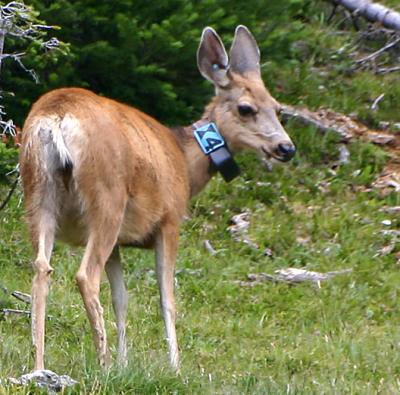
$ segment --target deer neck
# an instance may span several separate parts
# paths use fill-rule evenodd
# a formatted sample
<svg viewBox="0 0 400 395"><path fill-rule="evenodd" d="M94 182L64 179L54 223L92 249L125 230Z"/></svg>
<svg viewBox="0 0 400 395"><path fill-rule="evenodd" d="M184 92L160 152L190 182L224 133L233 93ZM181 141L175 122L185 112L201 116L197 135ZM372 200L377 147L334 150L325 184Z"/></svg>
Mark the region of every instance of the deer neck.
<svg viewBox="0 0 400 395"><path fill-rule="evenodd" d="M209 157L203 153L194 136L194 131L193 124L189 126L173 128L173 130L184 153L189 176L190 188L190 196L192 197L201 192L216 172L212 166ZM206 118L201 118L198 122L206 121Z"/></svg>
<svg viewBox="0 0 400 395"><path fill-rule="evenodd" d="M214 114L215 112L215 101L212 101L207 107L201 119L191 125L184 127L180 127L173 129L180 145L184 153L189 175L191 196L198 194L206 185L217 171L209 156L204 153L194 135L195 130L210 123L216 123ZM235 167L236 163L232 163Z"/></svg>

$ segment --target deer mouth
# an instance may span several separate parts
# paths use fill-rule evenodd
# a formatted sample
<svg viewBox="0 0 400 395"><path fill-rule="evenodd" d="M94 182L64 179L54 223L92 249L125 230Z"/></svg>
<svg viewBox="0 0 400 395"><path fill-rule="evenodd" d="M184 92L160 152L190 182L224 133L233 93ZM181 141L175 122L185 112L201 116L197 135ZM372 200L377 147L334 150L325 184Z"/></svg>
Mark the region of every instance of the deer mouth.
<svg viewBox="0 0 400 395"><path fill-rule="evenodd" d="M286 162L287 160L287 159L283 157L278 155L271 152L264 146L262 146L261 149L264 159L268 160L272 159L277 160L281 162Z"/></svg>
<svg viewBox="0 0 400 395"><path fill-rule="evenodd" d="M271 151L264 146L260 147L264 155L267 160L272 158L281 162L286 162L290 161L293 157L295 153L296 150L294 146L284 145L279 145L277 149L271 152Z"/></svg>

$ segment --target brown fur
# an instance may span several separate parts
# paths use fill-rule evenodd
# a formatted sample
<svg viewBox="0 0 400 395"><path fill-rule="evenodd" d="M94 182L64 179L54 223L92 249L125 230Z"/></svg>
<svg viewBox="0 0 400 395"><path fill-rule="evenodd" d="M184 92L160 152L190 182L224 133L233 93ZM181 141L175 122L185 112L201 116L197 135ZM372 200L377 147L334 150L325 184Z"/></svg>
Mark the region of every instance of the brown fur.
<svg viewBox="0 0 400 395"><path fill-rule="evenodd" d="M185 160L183 152L174 135L167 128L140 111L109 99L98 96L89 91L77 88L55 90L45 95L35 103L24 125L23 147L31 137L30 132L38 118L44 117L48 114L56 114L60 120L67 114L73 114L82 124L83 144L78 167L73 165L72 176L68 188L58 185L62 194L59 216L59 237L65 241L74 244L85 245L87 241L86 229L94 219L90 211L116 212L124 210L124 219L118 241L122 244L140 243L153 234L160 223L170 217L178 223L184 214L189 194L188 177L187 170L183 164ZM35 194L32 200L30 190L34 190L40 182L40 174L33 175L40 170L32 166L40 160L32 158L41 153L31 150L23 149L21 155L21 170L27 202L28 222L35 215L36 207L40 206L41 194ZM104 193L120 196L120 207L116 206L116 202L113 198L110 206L105 205L108 199L101 199ZM114 220L112 215L100 226L107 230L109 221ZM72 228L73 232L64 232L64 228ZM76 228L76 218L80 227ZM82 212L86 217L81 220Z"/></svg>
<svg viewBox="0 0 400 395"><path fill-rule="evenodd" d="M194 137L192 127L169 129L139 110L79 88L67 88L53 91L42 96L33 106L25 122L20 156L21 174L23 184L28 223L36 255L32 294L32 335L36 350L35 369L44 369L44 321L50 274L53 270L50 261L54 240L58 238L70 244L85 246L85 253L76 278L92 328L94 340L101 364L106 365L109 361L102 309L99 299L101 274L105 268L111 286L112 296L118 331L118 357L121 363L126 360L125 332L127 292L124 286L118 246L137 246L155 249L162 310L172 365L178 368L179 356L175 330L174 272L180 224L184 216L189 198L201 191L213 175L208 158L203 154ZM266 89L260 77L257 48L254 40L246 28L239 26L236 32L233 48L235 70L230 71L225 67L215 69L215 65L226 65L227 55L220 40L212 28L205 29L198 54L200 71L216 85L217 95L206 108L202 120L215 122L232 152L250 149L262 155L288 161L278 149L281 143L294 147L275 114L279 106ZM253 108L254 114L242 116L237 108L244 104Z"/></svg>

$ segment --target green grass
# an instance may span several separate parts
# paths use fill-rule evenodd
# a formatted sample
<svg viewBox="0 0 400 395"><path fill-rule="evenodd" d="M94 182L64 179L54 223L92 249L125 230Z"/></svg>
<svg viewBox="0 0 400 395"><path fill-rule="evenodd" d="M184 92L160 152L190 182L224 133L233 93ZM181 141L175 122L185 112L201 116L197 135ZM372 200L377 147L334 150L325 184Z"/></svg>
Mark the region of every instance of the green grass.
<svg viewBox="0 0 400 395"><path fill-rule="evenodd" d="M400 197L394 194L382 199L376 191L355 192L355 186L368 185L384 164L385 155L375 147L360 143L351 146L351 163L334 172L329 167L338 154L334 138L317 136L312 129L298 129L288 126L299 149L299 155L291 164L275 168L273 172L266 172L256 158L249 156L239 158L243 171L241 178L227 185L218 176L191 205L191 218L183 225L177 269L189 269L177 276L178 318L177 327L182 355L182 373L176 377L168 366L152 253L135 250L124 249L125 274L130 296L128 328L129 366L123 370L115 368L103 373L98 367L88 324L73 278L82 253L57 244L52 262L55 268L49 301L46 341L47 367L59 373L69 374L80 382L79 392L91 394L125 393L272 394L360 394L397 393L400 389L398 378L400 373L398 293L400 289L400 272L392 255L378 256L378 250L390 242L380 231L387 228L380 221L391 218L393 228L399 228L399 219L380 210L383 206L400 204ZM17 194L1 216L0 282L10 290L30 291L32 257ZM0 321L0 377L17 376L30 370L33 364L29 320L24 317L10 317ZM319 289L309 284L290 286L283 284L264 283L254 287L241 287L235 281L245 280L247 273L269 272L286 267L296 267L325 272L352 267L353 273L329 280ZM252 212L249 235L261 248L256 250L234 241L227 230L231 216L246 208ZM108 283L102 283L102 295L111 349L115 356L116 331L113 322ZM24 307L18 302L0 293L1 307ZM211 257L202 246L203 239L209 239L218 253ZM265 247L272 248L273 258L262 255ZM15 393L15 389L0 386L0 393Z"/></svg>
<svg viewBox="0 0 400 395"><path fill-rule="evenodd" d="M103 372L98 367L87 319L74 279L82 253L57 243L52 262L55 269L49 298L46 340L46 366L60 374L68 374L79 381L79 386L65 393L106 394L395 394L400 393L400 313L399 309L400 269L393 254L380 256L379 249L398 241L380 231L400 228L399 217L381 210L386 206L400 205L400 194L393 193L385 197L369 187L387 161L387 154L374 146L359 142L351 144L350 164L333 170L332 165L339 156L335 136L321 136L312 129L289 124L287 128L298 147L298 154L292 162L268 173L254 156L246 155L238 158L243 171L240 179L226 185L219 176L190 205L190 219L183 224L177 269L185 269L177 276L178 334L182 358L181 374L177 376L169 369L152 253L138 250L124 250L125 279L129 289L130 301L127 333L130 363L126 369ZM337 20L327 24L327 13L314 13L301 27L302 39L293 44L294 58L276 65L267 61L262 68L268 85L279 100L315 108L322 106L346 113L354 113L372 125L382 121L399 122L400 88L398 73L378 77L367 71L349 72L350 59L357 33L337 26ZM0 284L11 290L30 292L32 252L24 223L19 191L0 215ZM0 379L29 372L33 366L29 319L25 317L0 317ZM296 267L323 272L351 268L353 272L323 283L321 290L310 284L291 286L266 282L253 287L241 287L236 281L245 280L248 273L272 272L285 267ZM227 229L231 216L246 209L252 213L249 237L261 247L256 250L233 240ZM101 297L104 308L110 347L115 357L116 337L108 283L103 281ZM0 307L25 308L0 288ZM32 393L32 389L22 389L0 386L0 394ZM387 94L375 113L370 110L371 102L383 92ZM202 245L207 238L218 252L211 257ZM265 247L272 250L273 258L263 255ZM397 0L387 0L385 4L397 7ZM391 227L381 223L388 219L392 221ZM303 51L304 59L295 51ZM397 243L394 252L400 251Z"/></svg>

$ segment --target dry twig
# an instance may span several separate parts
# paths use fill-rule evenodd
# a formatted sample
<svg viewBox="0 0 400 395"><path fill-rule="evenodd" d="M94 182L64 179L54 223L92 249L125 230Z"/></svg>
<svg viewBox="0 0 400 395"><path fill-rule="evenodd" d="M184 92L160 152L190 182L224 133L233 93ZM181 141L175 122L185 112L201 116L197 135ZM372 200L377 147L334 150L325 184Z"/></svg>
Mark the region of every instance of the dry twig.
<svg viewBox="0 0 400 395"><path fill-rule="evenodd" d="M209 240L204 240L203 244L205 248L210 254L211 255L213 256L217 254L217 251L214 249Z"/></svg>
<svg viewBox="0 0 400 395"><path fill-rule="evenodd" d="M26 315L30 316L31 312L28 310L11 309L7 308L4 308L0 311L6 316L7 316L11 314L22 315Z"/></svg>
<svg viewBox="0 0 400 395"><path fill-rule="evenodd" d="M11 187L5 199L1 204L0 207L0 211L4 209L4 208L7 204L11 198L13 194L16 189L18 184L19 178L17 178L11 186Z"/></svg>
<svg viewBox="0 0 400 395"><path fill-rule="evenodd" d="M379 103L382 101L385 95L385 93L383 93L379 95L374 101L371 106L371 110L374 111L376 111L378 108Z"/></svg>
<svg viewBox="0 0 400 395"><path fill-rule="evenodd" d="M17 299L27 304L31 304L31 295L18 291L14 291L10 294L13 296Z"/></svg>
<svg viewBox="0 0 400 395"><path fill-rule="evenodd" d="M398 37L391 42L387 44L383 47L371 54L365 57L360 59L355 62L358 66L363 64L369 61L374 60L385 52L394 47L400 42L400 37Z"/></svg>
<svg viewBox="0 0 400 395"><path fill-rule="evenodd" d="M400 66L393 66L395 67L379 68L376 70L376 74L386 74L394 72L400 71Z"/></svg>
<svg viewBox="0 0 400 395"><path fill-rule="evenodd" d="M248 274L247 277L248 281L238 281L237 283L242 286L249 286L251 287L266 281L279 282L283 282L291 284L295 284L303 282L311 282L316 284L319 288L321 287L320 283L333 277L338 275L351 273L353 269L347 269L336 271L332 271L325 273L321 273L313 271L308 271L303 269L293 268L288 268L286 269L282 269L276 270L274 275L269 274L265 273L253 274Z"/></svg>
<svg viewBox="0 0 400 395"><path fill-rule="evenodd" d="M245 211L232 217L231 219L232 225L228 227L229 232L230 232L235 240L239 242L242 242L253 248L257 249L260 247L252 241L248 235L248 228L250 224L250 212L246 210Z"/></svg>

